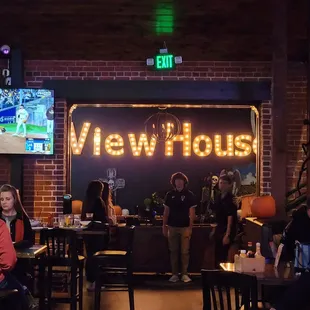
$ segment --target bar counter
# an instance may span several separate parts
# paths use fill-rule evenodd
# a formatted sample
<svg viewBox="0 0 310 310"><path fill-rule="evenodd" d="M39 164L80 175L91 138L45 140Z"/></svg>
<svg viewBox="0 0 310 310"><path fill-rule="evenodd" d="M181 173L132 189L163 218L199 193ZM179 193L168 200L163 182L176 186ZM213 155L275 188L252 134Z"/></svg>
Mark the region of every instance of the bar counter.
<svg viewBox="0 0 310 310"><path fill-rule="evenodd" d="M133 266L134 272L155 273L164 273L171 272L170 263L168 244L168 240L162 235L162 226L142 225L136 227L133 245ZM201 268L210 269L214 269L214 244L209 239L209 235L212 229L210 225L203 224L205 225L194 225L191 239L190 254L189 273L200 273ZM126 244L125 227L119 225L117 229L115 237L118 249L124 249Z"/></svg>

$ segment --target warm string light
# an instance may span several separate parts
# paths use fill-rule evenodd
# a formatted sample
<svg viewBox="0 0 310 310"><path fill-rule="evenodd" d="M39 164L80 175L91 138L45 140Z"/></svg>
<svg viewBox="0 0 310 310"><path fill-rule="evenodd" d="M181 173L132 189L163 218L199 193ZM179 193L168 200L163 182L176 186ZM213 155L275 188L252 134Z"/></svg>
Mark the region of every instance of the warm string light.
<svg viewBox="0 0 310 310"><path fill-rule="evenodd" d="M220 135L215 135L214 138L214 142L215 152L217 156L221 157L230 156L234 156L234 139L233 135L230 134L226 136L226 139L227 149L225 150L222 149L222 136Z"/></svg>
<svg viewBox="0 0 310 310"><path fill-rule="evenodd" d="M211 138L205 135L200 135L196 137L195 138L193 142L193 152L197 155L202 157L206 157L207 156L211 153L212 149L212 143ZM204 151L201 151L200 144L204 141L205 143L205 147Z"/></svg>
<svg viewBox="0 0 310 310"><path fill-rule="evenodd" d="M141 153L143 146L145 151L146 156L148 156L149 157L154 155L154 153L156 145L156 138L152 137L150 138L150 142L148 142L148 140L147 135L143 133L141 135L140 133L138 144L137 142L136 135L131 133L127 135L129 136L128 137L130 142L131 149L134 157L135 156L141 156Z"/></svg>
<svg viewBox="0 0 310 310"><path fill-rule="evenodd" d="M79 155L81 154L87 137L91 124L87 122L83 124L81 132L79 137L77 140L75 129L73 122L71 122L71 147L74 154Z"/></svg>
<svg viewBox="0 0 310 310"><path fill-rule="evenodd" d="M253 141L252 148L254 154L257 155L258 145L257 139L256 137Z"/></svg>
<svg viewBox="0 0 310 310"><path fill-rule="evenodd" d="M94 133L94 139L93 154L96 156L100 156L101 152L100 153L101 145L101 129L98 127L96 127Z"/></svg>
<svg viewBox="0 0 310 310"><path fill-rule="evenodd" d="M249 135L239 135L235 137L235 146L240 150L235 150L235 155L237 156L244 157L250 155L250 154L252 150L251 144L248 142L252 142L252 137Z"/></svg>
<svg viewBox="0 0 310 310"><path fill-rule="evenodd" d="M176 136L171 140L169 140L165 142L165 156L173 156L173 143L179 141L183 142L183 156L187 157L192 155L191 154L191 124L189 123L184 123L183 126L183 132L182 136L181 134ZM171 130L171 123L169 127L168 125L170 124L168 122L167 127L167 131L170 132Z"/></svg>
<svg viewBox="0 0 310 310"><path fill-rule="evenodd" d="M122 136L121 136L118 134L112 134L108 136L105 141L105 149L107 153L113 156L119 156L124 154L124 142Z"/></svg>

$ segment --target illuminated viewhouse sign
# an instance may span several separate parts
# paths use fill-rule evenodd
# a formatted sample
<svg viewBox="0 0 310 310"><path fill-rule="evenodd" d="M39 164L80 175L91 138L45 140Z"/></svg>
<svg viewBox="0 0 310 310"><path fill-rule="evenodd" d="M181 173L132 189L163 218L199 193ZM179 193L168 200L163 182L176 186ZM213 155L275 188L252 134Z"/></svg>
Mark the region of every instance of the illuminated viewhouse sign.
<svg viewBox="0 0 310 310"><path fill-rule="evenodd" d="M188 157L193 154L197 156L204 157L209 156L212 152L219 157L235 157L233 156L244 157L248 156L252 153L257 154L257 140L250 135L241 133L224 135L214 134L203 134L196 136L192 136L192 123L182 123L183 132L172 139L174 140L166 141L164 150L165 156L169 157L174 155L174 144L178 142L183 144L183 156ZM102 139L102 131L99 127L95 127L93 135L93 155L100 157L103 143L107 155L114 156L121 156L126 155L124 147L125 143L129 143L132 156L139 157L144 155L150 157L154 155L157 143L156 139L152 137L148 137L146 133L134 134L136 133L128 133L125 137L117 133L108 134L105 139ZM71 123L71 146L73 155L81 155L86 140L89 134L91 123L84 122L80 133L78 139L76 133L75 128L73 123ZM169 122L167 126L169 129Z"/></svg>

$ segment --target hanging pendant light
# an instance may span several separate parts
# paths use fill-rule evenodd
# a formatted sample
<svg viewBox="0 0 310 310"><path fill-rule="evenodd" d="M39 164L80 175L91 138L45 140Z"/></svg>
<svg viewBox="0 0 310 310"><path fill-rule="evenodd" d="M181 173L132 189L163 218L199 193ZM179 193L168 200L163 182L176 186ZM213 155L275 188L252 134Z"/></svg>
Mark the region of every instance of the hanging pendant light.
<svg viewBox="0 0 310 310"><path fill-rule="evenodd" d="M179 119L174 115L166 111L167 108L159 108L160 111L150 116L145 122L145 132L154 139L158 142L163 142L173 140L176 136L180 134L181 130L181 123Z"/></svg>

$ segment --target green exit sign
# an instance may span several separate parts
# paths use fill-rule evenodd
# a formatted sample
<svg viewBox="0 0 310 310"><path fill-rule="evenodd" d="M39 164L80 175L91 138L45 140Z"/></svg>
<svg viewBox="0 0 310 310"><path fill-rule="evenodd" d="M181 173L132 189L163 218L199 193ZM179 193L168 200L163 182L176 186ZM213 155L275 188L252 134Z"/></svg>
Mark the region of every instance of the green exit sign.
<svg viewBox="0 0 310 310"><path fill-rule="evenodd" d="M155 62L154 65L156 70L170 70L175 68L175 62L174 55L170 54L159 54L154 57Z"/></svg>

